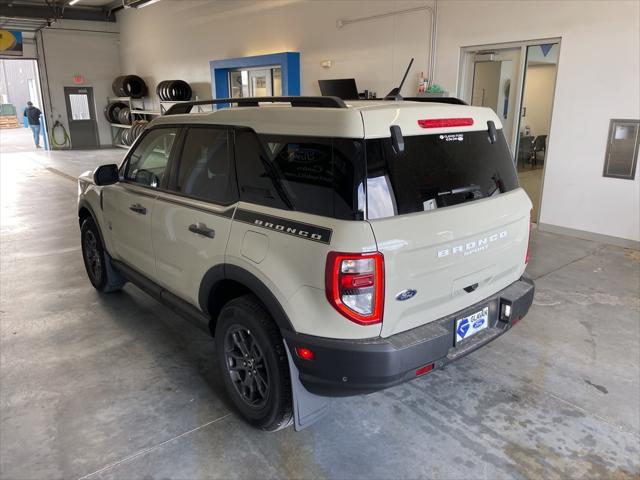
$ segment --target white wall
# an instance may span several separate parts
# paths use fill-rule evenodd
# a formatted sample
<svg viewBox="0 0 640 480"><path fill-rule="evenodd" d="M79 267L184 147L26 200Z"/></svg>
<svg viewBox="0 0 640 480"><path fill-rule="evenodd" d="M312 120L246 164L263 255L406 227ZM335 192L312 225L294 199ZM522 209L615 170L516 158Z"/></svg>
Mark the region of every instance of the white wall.
<svg viewBox="0 0 640 480"><path fill-rule="evenodd" d="M426 71L429 39L430 18L428 12L422 11L340 27L335 26L338 19L360 17L428 4L423 1L299 1L189 0L164 1L139 10L129 9L118 13L121 35L121 60L123 73L141 75L153 90L161 80L181 78L195 85L196 94L201 98L211 98L209 61L213 60L288 51L301 51L302 94L319 94L317 79L355 77L360 91L373 89L381 97L398 84L411 56L416 59L402 93L416 94L419 71ZM324 70L319 64L326 59L335 61L333 68Z"/></svg>
<svg viewBox="0 0 640 480"><path fill-rule="evenodd" d="M633 181L602 178L602 172L609 118L639 118L640 4L636 1L564 1L440 0L438 4L439 14L437 60L435 81L454 93L457 89L460 47L515 41L561 37L562 41L542 204L541 223L640 241L640 175ZM427 12L419 12L337 28L335 20L376 14L426 4L422 1L296 0L265 0L258 2L243 0L166 0L140 10L128 9L117 14L121 37L120 53L122 73L137 74L145 78L152 90L160 80L181 78L195 85L196 94L203 99L211 97L209 60L288 51L301 51L303 94L318 94L317 79L355 77L361 90L367 88L383 95L398 82L409 57L416 56L416 63L403 93L415 93L418 71L426 70L429 34L429 16ZM333 59L336 65L327 71L320 67L320 61Z"/></svg>
<svg viewBox="0 0 640 480"><path fill-rule="evenodd" d="M640 118L640 2L634 1L478 1L448 0L439 2L439 13L436 81L452 91L457 91L460 47L556 37L562 38L542 202L541 223L588 232L640 241L640 173L634 181L604 178L602 174L609 121L613 118Z"/></svg>
<svg viewBox="0 0 640 480"><path fill-rule="evenodd" d="M48 86L43 82L42 87L49 131L57 119L69 130L64 93L64 86L78 86L73 84L72 77L76 74L84 75L85 81L82 86L93 87L96 115L101 145L112 145L110 127L103 114L103 110L106 106L108 96L113 96L111 85L114 78L120 74L119 43L116 24L110 23L71 21L60 21L52 28L42 30L42 38L38 37L38 55L41 78L47 77Z"/></svg>

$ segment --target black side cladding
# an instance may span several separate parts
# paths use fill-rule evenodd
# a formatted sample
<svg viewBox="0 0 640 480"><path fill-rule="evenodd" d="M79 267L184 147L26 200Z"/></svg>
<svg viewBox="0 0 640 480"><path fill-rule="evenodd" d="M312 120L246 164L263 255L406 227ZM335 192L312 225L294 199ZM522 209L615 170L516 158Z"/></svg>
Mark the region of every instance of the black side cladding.
<svg viewBox="0 0 640 480"><path fill-rule="evenodd" d="M326 244L331 244L332 229L296 221L247 210L237 209L234 217L234 221L238 221L285 234L308 240Z"/></svg>

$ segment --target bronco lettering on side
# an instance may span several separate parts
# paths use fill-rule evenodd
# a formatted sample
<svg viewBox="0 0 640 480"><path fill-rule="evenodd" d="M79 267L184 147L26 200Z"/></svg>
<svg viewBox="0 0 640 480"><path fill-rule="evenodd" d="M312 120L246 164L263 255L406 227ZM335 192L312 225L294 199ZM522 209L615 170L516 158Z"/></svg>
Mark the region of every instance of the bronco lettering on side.
<svg viewBox="0 0 640 480"><path fill-rule="evenodd" d="M331 229L314 225L299 222L247 210L238 209L235 214L234 220L282 233L309 240L327 244L330 244L332 233Z"/></svg>

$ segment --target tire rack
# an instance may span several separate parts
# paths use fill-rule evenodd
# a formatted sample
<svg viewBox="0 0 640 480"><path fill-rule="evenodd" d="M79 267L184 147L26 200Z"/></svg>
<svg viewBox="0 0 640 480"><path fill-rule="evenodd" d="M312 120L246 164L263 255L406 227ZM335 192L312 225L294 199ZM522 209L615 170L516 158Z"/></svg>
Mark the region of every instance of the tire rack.
<svg viewBox="0 0 640 480"><path fill-rule="evenodd" d="M146 110L145 107L144 99L136 99L129 97L108 97L107 99L109 104L117 102L121 102L127 104L131 113L131 124L138 120L142 120L151 121L152 117L162 115L159 111ZM115 123L110 123L112 140L112 145L119 148L128 149L131 147L122 143L120 137L123 129L131 129L133 125L126 125Z"/></svg>
<svg viewBox="0 0 640 480"><path fill-rule="evenodd" d="M160 107L160 115L164 115L173 105L183 103L187 103L200 100L196 95L192 100L186 101L166 101L158 100ZM200 104L197 107L197 113L201 113L205 111ZM196 113L195 111L191 113Z"/></svg>

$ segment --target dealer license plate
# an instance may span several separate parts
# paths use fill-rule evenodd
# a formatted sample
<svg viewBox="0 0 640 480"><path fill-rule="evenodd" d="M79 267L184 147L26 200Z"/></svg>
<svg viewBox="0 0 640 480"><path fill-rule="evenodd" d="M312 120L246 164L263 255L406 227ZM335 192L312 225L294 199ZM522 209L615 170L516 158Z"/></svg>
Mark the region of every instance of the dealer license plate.
<svg viewBox="0 0 640 480"><path fill-rule="evenodd" d="M489 310L488 306L471 315L457 320L455 325L456 343L466 339L474 335L487 327L489 318Z"/></svg>

